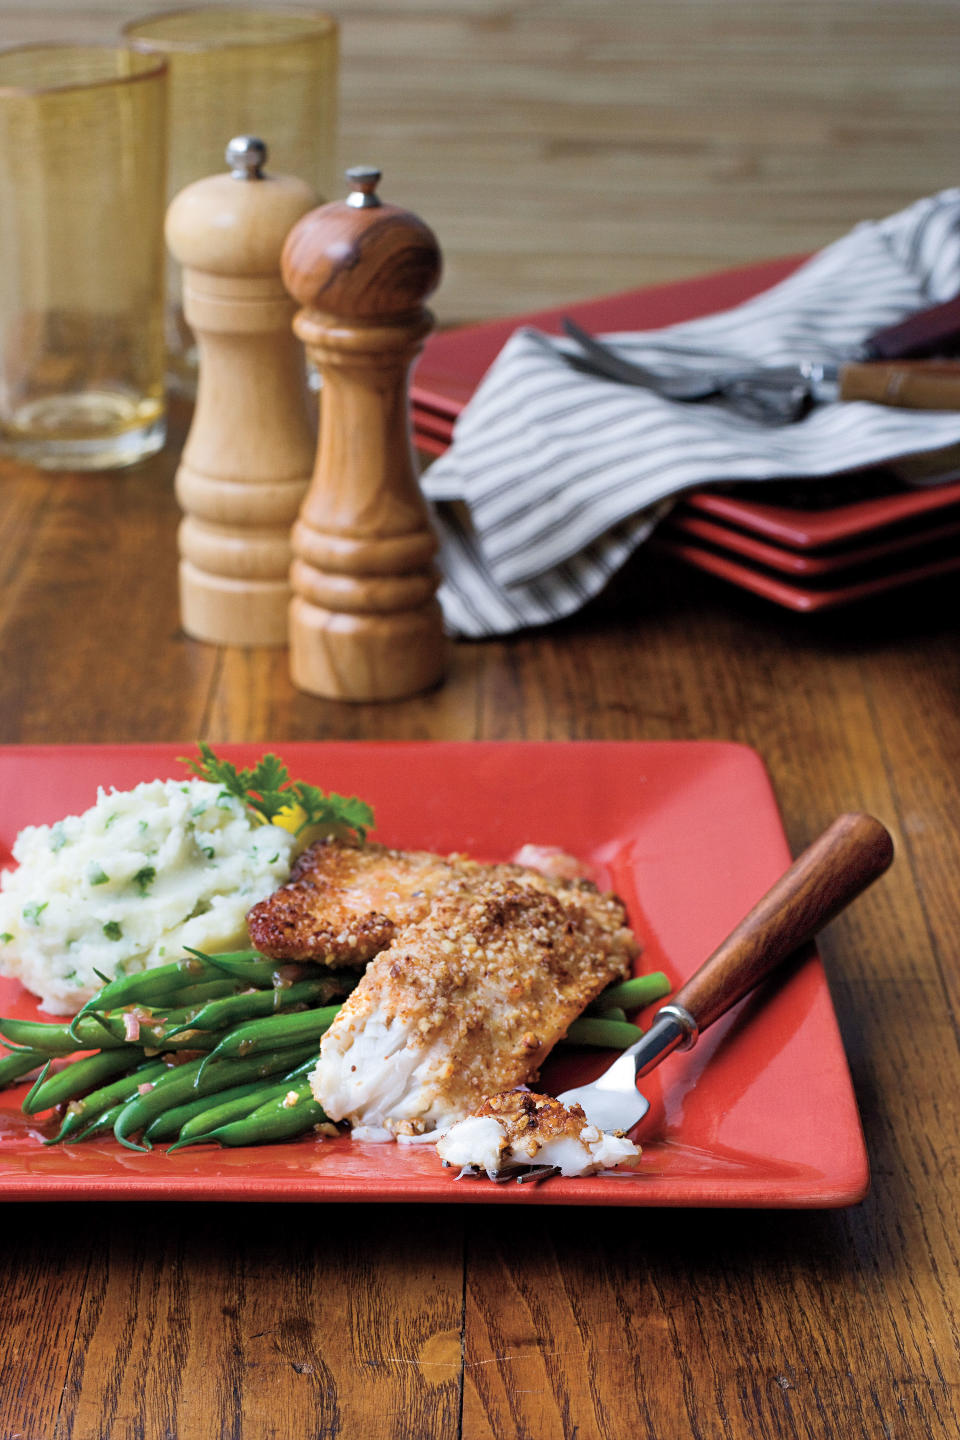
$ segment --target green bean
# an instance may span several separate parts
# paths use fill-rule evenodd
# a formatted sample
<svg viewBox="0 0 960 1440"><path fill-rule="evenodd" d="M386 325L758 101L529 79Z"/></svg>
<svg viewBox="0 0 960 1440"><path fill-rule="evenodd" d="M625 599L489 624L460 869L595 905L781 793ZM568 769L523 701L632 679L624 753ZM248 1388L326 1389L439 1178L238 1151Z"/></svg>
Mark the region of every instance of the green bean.
<svg viewBox="0 0 960 1440"><path fill-rule="evenodd" d="M625 1010L619 1007L603 1008L597 1012L599 1017L606 1020L616 1020L626 1023L628 1018Z"/></svg>
<svg viewBox="0 0 960 1440"><path fill-rule="evenodd" d="M0 1036L11 1046L19 1046L40 1051L48 1058L72 1053L85 1048L91 1048L69 1033L67 1024L21 1020L9 1017L0 1017Z"/></svg>
<svg viewBox="0 0 960 1440"><path fill-rule="evenodd" d="M160 1114L143 1130L144 1141L160 1142L179 1138L185 1125L199 1117L203 1117L214 1111L225 1111L231 1120L260 1104L264 1089L262 1080L258 1079L214 1094L202 1096L186 1102Z"/></svg>
<svg viewBox="0 0 960 1440"><path fill-rule="evenodd" d="M122 1099L106 1110L83 1129L65 1137L65 1143L70 1145L91 1139L112 1137L114 1126L118 1117L128 1102Z"/></svg>
<svg viewBox="0 0 960 1440"><path fill-rule="evenodd" d="M60 1131L44 1144L57 1143L90 1128L90 1124L117 1105L121 1105L138 1093L140 1084L151 1084L170 1067L164 1060L153 1060L140 1065L117 1080L70 1102L67 1108Z"/></svg>
<svg viewBox="0 0 960 1440"><path fill-rule="evenodd" d="M142 1018L141 1023L157 1026L166 1024L179 1025L190 1021L200 1007L196 1005L178 1005L177 1007L159 1006L150 1007L144 1006L130 1006L121 1011L98 1013L93 1017L98 1020L117 1021L122 1022L124 1014L134 1014Z"/></svg>
<svg viewBox="0 0 960 1440"><path fill-rule="evenodd" d="M0 1034L12 1043L32 1047L50 1057L59 1057L85 1050L112 1048L125 1043L122 1024L118 1036L115 1028L102 1024L98 1017L88 1016L77 1026L77 1033L72 1033L68 1024L0 1019Z"/></svg>
<svg viewBox="0 0 960 1440"><path fill-rule="evenodd" d="M170 999L176 1001L177 1006L185 1008L196 1007L212 999L237 994L240 988L240 983L221 974L219 978L185 986L172 994Z"/></svg>
<svg viewBox="0 0 960 1440"><path fill-rule="evenodd" d="M98 1052L69 1063L52 1075L47 1076L52 1061L48 1061L37 1081L22 1103L23 1113L30 1115L52 1108L98 1087L102 1081L123 1071L128 1071L144 1059L143 1050L132 1045Z"/></svg>
<svg viewBox="0 0 960 1440"><path fill-rule="evenodd" d="M172 1027L173 1035L169 1034L161 1016L154 1025L147 1021L141 1021L137 1040L127 1040L123 1016L107 1016L97 1017L103 1026L101 1048L138 1044L150 1050L212 1049L219 1037L197 1029L189 1022Z"/></svg>
<svg viewBox="0 0 960 1440"><path fill-rule="evenodd" d="M47 1059L47 1055L37 1050L22 1049L0 1057L0 1088L5 1088L24 1078L42 1066Z"/></svg>
<svg viewBox="0 0 960 1440"><path fill-rule="evenodd" d="M237 1058L264 1051L275 1046L289 1046L319 1039L332 1023L340 1007L333 1005L316 1009L267 1017L236 1026L223 1037L208 1057L208 1062L228 1057Z"/></svg>
<svg viewBox="0 0 960 1440"><path fill-rule="evenodd" d="M330 999L331 984L325 977L295 983L285 987L275 987L269 991L244 992L211 1002L192 1014L189 1024L193 1028L207 1030L221 1030L255 1017L264 1017L296 1006ZM167 1036L176 1034L179 1027L174 1027Z"/></svg>
<svg viewBox="0 0 960 1440"><path fill-rule="evenodd" d="M219 1060L216 1065L208 1065L208 1055L177 1067L158 1080L151 1091L131 1098L117 1118L113 1135L127 1148L143 1150L152 1148L150 1144L136 1144L127 1137L143 1131L162 1112L205 1094L209 1094L266 1075L289 1070L315 1052L315 1045L301 1047L271 1052L264 1056L252 1056L246 1059Z"/></svg>
<svg viewBox="0 0 960 1440"><path fill-rule="evenodd" d="M143 1066L128 1079L135 1079L137 1083L132 1089L128 1087L125 1094L94 1118L92 1122L78 1132L72 1132L64 1138L68 1144L113 1135L117 1119L128 1103L140 1095L140 1084L153 1083L172 1070L185 1068L173 1066L163 1060L151 1062L151 1067ZM208 1097L195 1103L207 1105L211 1102ZM258 1081L252 1088L260 1090L262 1083ZM98 1093L103 1097L107 1094L105 1090ZM310 1063L315 1065L315 1056Z"/></svg>
<svg viewBox="0 0 960 1440"><path fill-rule="evenodd" d="M286 963L265 957L255 950L213 955L187 948L188 953L235 979L261 988L270 988L274 983L278 969ZM314 965L303 967L312 973L320 968Z"/></svg>
<svg viewBox="0 0 960 1440"><path fill-rule="evenodd" d="M93 1012L108 1012L134 1004L148 1004L155 1001L171 998L186 985L201 981L221 978L223 973L204 958L191 954L189 958L184 958L163 966L118 977L108 983L82 1007L70 1025L71 1032L75 1034L77 1025L82 1017Z"/></svg>
<svg viewBox="0 0 960 1440"><path fill-rule="evenodd" d="M666 975L662 972L649 972L608 987L588 1008L590 1014L601 1013L612 1007L621 1007L627 1011L635 1011L670 993L671 985Z"/></svg>
<svg viewBox="0 0 960 1440"><path fill-rule="evenodd" d="M288 968L295 969L298 980L322 978L356 982L360 974L335 970L325 964L315 961L285 961L268 958L254 950L222 954L209 954L186 947L190 954L222 970L236 979L261 988L267 988L278 983L279 972Z"/></svg>
<svg viewBox="0 0 960 1440"><path fill-rule="evenodd" d="M60 1057L80 1051L125 1049L132 1045L155 1049L209 1049L216 1043L216 1037L198 1034L193 1028L186 1025L177 1026L175 1038L169 1037L161 1020L154 1026L142 1021L137 1040L128 1040L123 1016L87 1016L80 1022L74 1035L66 1025L20 1021L7 1024L0 1022L0 1030L14 1042L26 1044L49 1057Z"/></svg>
<svg viewBox="0 0 960 1440"><path fill-rule="evenodd" d="M567 1043L622 1050L637 1042L643 1036L643 1031L635 1025L615 1020L608 1020L601 1017L581 1017L572 1022L563 1038Z"/></svg>
<svg viewBox="0 0 960 1440"><path fill-rule="evenodd" d="M270 1143L293 1138L328 1120L325 1113L312 1094L308 1081L304 1079L286 1087L278 1087L278 1093L248 1115L209 1132L204 1138L231 1147Z"/></svg>
<svg viewBox="0 0 960 1440"><path fill-rule="evenodd" d="M142 1033L139 1043L143 1045L149 1054L185 1051L211 1051L219 1037L219 1032L212 1033L191 1028L179 1032L172 1037L163 1032L152 1036L150 1031Z"/></svg>
<svg viewBox="0 0 960 1440"><path fill-rule="evenodd" d="M265 1085L262 1080L194 1102L193 1106L178 1107L177 1111L169 1112L169 1119L191 1108L194 1113L185 1117L181 1124L177 1141L168 1148L172 1150L205 1139L208 1131L252 1111L273 1096L281 1086L280 1093L285 1093L290 1083L314 1069L317 1059L316 1053L312 1052L309 1058L289 1072L279 1081L270 1081ZM151 1133L151 1127L146 1133L147 1139L162 1139L161 1135Z"/></svg>

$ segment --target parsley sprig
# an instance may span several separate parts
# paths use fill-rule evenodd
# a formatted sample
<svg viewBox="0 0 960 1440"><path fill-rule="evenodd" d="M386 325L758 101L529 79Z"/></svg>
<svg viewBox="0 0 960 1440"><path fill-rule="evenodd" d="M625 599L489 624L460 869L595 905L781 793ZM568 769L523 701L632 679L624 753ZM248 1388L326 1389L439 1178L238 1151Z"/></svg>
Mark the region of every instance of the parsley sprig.
<svg viewBox="0 0 960 1440"><path fill-rule="evenodd" d="M332 792L326 793L317 787L301 781L292 781L286 766L276 754L268 753L252 768L240 769L227 760L219 758L207 743L197 742L201 758L179 757L197 778L221 785L221 792L239 798L251 812L267 823L297 814L296 836L313 826L334 831L351 830L362 842L375 821L371 807L357 797L345 797Z"/></svg>

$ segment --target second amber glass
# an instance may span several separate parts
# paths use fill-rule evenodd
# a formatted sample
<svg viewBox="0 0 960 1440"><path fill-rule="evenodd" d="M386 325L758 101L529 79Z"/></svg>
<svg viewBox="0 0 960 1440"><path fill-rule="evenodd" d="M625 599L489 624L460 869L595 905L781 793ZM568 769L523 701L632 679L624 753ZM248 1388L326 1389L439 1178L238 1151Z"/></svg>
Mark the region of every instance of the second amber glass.
<svg viewBox="0 0 960 1440"><path fill-rule="evenodd" d="M224 170L224 148L234 135L253 134L267 142L271 170L298 176L327 198L336 179L336 140L339 37L337 22L324 12L308 8L256 8L220 5L155 14L130 22L124 28L124 37L164 53L170 66L169 199L196 179ZM171 381L180 388L191 389L196 366L192 337L182 321L177 268L171 266L168 278L168 344Z"/></svg>

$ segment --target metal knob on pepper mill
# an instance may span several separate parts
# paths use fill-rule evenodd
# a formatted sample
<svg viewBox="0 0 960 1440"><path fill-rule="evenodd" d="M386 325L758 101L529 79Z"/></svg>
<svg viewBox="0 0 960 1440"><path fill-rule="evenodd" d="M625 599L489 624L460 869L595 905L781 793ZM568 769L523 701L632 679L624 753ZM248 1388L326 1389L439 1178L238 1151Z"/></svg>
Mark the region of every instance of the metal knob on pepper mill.
<svg viewBox="0 0 960 1440"><path fill-rule="evenodd" d="M439 283L442 255L432 230L414 214L382 201L376 192L380 171L361 166L346 172L352 190L346 199L314 209L294 226L283 249L282 272L288 291L302 307L293 323L322 379L319 446L313 478L291 538L294 552L289 629L291 678L297 687L315 695L350 701L379 701L400 698L426 690L442 679L446 651L441 610L435 594L440 578L433 561L437 545L418 480L411 437L408 372L434 322L423 303Z"/></svg>
<svg viewBox="0 0 960 1440"><path fill-rule="evenodd" d="M183 311L198 340L199 374L196 406L175 482L184 515L179 532L181 622L188 635L204 641L245 646L285 646L289 600L290 530L308 485L315 446L314 402L307 386L304 352L290 329L295 307L281 282L280 257L285 238L296 221L318 203L318 195L299 178L264 173L267 146L257 137L239 136L225 150L229 171L192 183L176 196L167 212L166 235L170 251L183 266Z"/></svg>

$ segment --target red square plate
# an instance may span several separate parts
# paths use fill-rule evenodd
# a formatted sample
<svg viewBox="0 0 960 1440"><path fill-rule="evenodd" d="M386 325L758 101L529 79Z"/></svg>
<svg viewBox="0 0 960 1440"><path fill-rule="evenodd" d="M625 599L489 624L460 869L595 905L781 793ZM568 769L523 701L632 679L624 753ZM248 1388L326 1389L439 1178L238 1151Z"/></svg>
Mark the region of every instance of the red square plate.
<svg viewBox="0 0 960 1440"><path fill-rule="evenodd" d="M865 566L836 576L816 577L797 580L754 565L733 555L665 531L648 542L655 550L715 576L787 609L800 613L810 613L834 609L868 600L894 590L953 573L960 569L960 555L951 539L912 549L902 563L889 568L885 565Z"/></svg>
<svg viewBox="0 0 960 1440"><path fill-rule="evenodd" d="M645 1149L638 1172L614 1178L554 1179L537 1186L459 1180L441 1167L433 1149L310 1138L260 1149L135 1153L112 1142L43 1147L52 1125L21 1116L22 1087L0 1093L0 1196L17 1200L116 1199L303 1201L410 1201L540 1205L834 1207L859 1201L868 1187L867 1159L849 1074L821 963L812 951L785 977L711 1027L693 1051L671 1056L643 1082L652 1107L637 1134ZM338 792L360 794L375 807L378 839L395 845L466 851L484 859L506 859L525 841L560 845L589 863L599 881L622 894L643 947L639 969L662 969L679 985L788 866L790 858L775 800L761 759L749 748L721 742L442 743L367 743L219 745L219 753L249 765L268 747L279 751L294 775ZM98 785L126 788L141 780L184 774L176 758L193 747L165 745L0 748L0 865L10 865L10 848L19 828L80 811L94 802ZM571 1050L544 1068L544 1088L559 1088L594 1077L612 1056ZM13 981L2 981L0 1010L35 1016L36 1002Z"/></svg>
<svg viewBox="0 0 960 1440"><path fill-rule="evenodd" d="M842 503L818 502L817 489L813 488L802 505L788 506L741 494L706 491L691 492L685 499L686 505L724 522L753 532L772 542L802 550L814 550L875 537L887 528L928 518L932 526L941 523L943 512L960 503L960 481L952 480L946 483L911 489L889 483L878 493Z"/></svg>
<svg viewBox="0 0 960 1440"><path fill-rule="evenodd" d="M899 570L911 570L921 548L925 551L960 536L960 507L953 508L949 522L945 516L937 526L886 531L882 540L827 550L796 551L742 532L730 526L677 509L659 529L660 538L692 538L718 550L799 579L815 581L824 576L834 577L837 585L849 582L850 572L881 561L892 576Z"/></svg>

